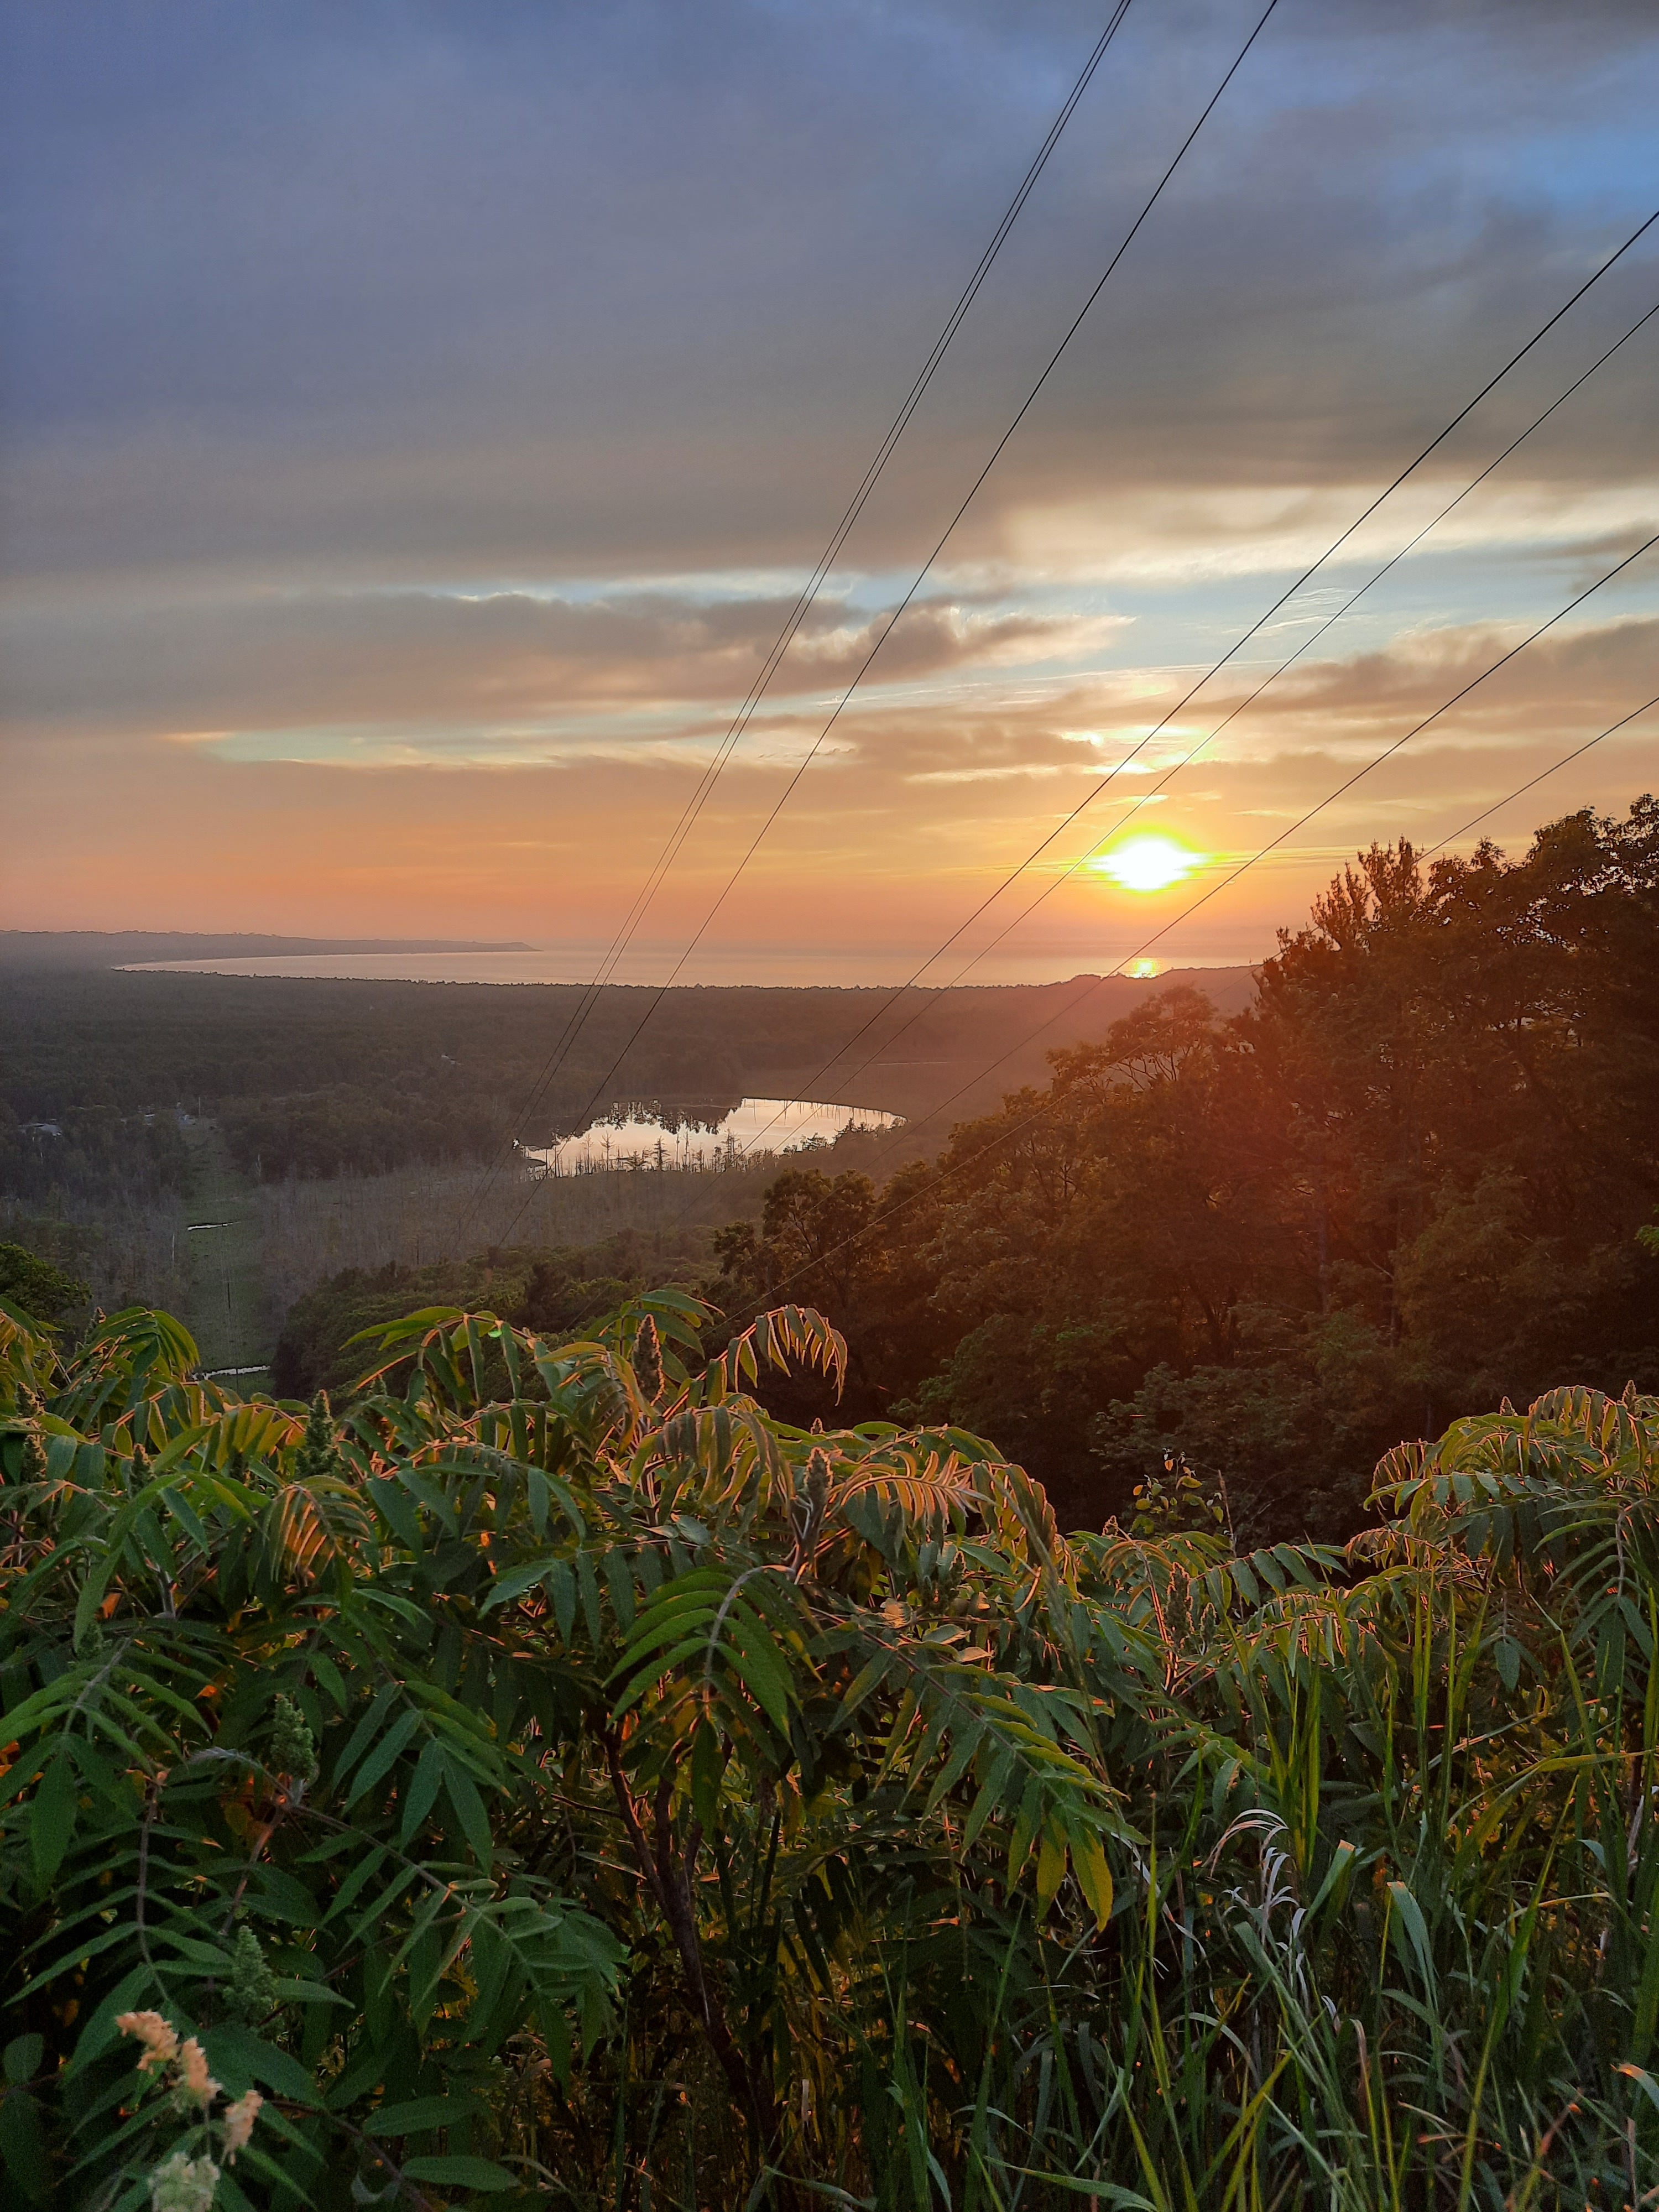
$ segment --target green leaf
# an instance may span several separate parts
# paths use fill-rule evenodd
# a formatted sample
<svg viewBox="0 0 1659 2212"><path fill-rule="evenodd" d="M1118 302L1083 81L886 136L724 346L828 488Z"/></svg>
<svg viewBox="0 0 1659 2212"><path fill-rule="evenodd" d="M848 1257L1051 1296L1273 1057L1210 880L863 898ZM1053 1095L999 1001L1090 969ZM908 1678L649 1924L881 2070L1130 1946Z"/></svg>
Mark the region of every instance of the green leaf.
<svg viewBox="0 0 1659 2212"><path fill-rule="evenodd" d="M635 1615L635 1591L627 1560L618 1550L611 1549L604 1555L604 1570L606 1585L621 1632L626 1635L633 1626Z"/></svg>
<svg viewBox="0 0 1659 2212"><path fill-rule="evenodd" d="M654 1607L641 1622L611 1678L614 1680L639 1665L653 1650L687 1638L690 1632L708 1627L717 1618L718 1607L712 1602L702 1600L695 1606L674 1607Z"/></svg>
<svg viewBox="0 0 1659 2212"><path fill-rule="evenodd" d="M408 2135L437 2128L463 2124L477 2117L477 2106L471 2100L450 2095L433 2095L385 2106L370 2114L363 2124L368 2132L381 2136Z"/></svg>
<svg viewBox="0 0 1659 2212"><path fill-rule="evenodd" d="M537 1561L514 1569L495 1577L480 1607L481 1613L487 1614L498 1607L515 1602L527 1592L544 1583L553 1571L547 1561Z"/></svg>
<svg viewBox="0 0 1659 2212"><path fill-rule="evenodd" d="M546 1539L550 1507L550 1486L543 1469L532 1465L526 1472L526 1502L532 1526L538 1538Z"/></svg>
<svg viewBox="0 0 1659 2212"><path fill-rule="evenodd" d="M445 1786L479 1865L488 1871L493 1859L493 1838L486 1810L477 1790L471 1778L452 1762L445 1762Z"/></svg>
<svg viewBox="0 0 1659 2212"><path fill-rule="evenodd" d="M61 1750L42 1775L30 1808L30 1842L33 1863L37 1882L44 1888L58 1869L72 1838L77 1812L77 1778L71 1758L67 1750Z"/></svg>
<svg viewBox="0 0 1659 2212"><path fill-rule="evenodd" d="M233 2094L238 2094L252 2082L260 2082L281 2097L315 2106L322 2102L311 2074L297 2057L261 2039L251 2029L231 2022L204 2031L204 2039L211 2070Z"/></svg>
<svg viewBox="0 0 1659 2212"><path fill-rule="evenodd" d="M727 1623L732 1647L731 1663L782 1736L788 1735L788 1705L791 1685L786 1661L758 1617L740 1604L733 1605Z"/></svg>
<svg viewBox="0 0 1659 2212"><path fill-rule="evenodd" d="M353 1869L329 1908L325 1919L331 1920L349 1910L362 1890L386 1863L390 1855L386 1847L372 1847Z"/></svg>
<svg viewBox="0 0 1659 2212"><path fill-rule="evenodd" d="M25 2083L31 2080L38 2069L44 2049L44 2038L39 2033L29 2033L17 2038L5 2047L3 2063L6 2081L14 2084Z"/></svg>
<svg viewBox="0 0 1659 2212"><path fill-rule="evenodd" d="M434 1802L444 1778L444 1758L441 1744L434 1737L423 1747L405 1799L398 1833L399 1846L406 1847Z"/></svg>
<svg viewBox="0 0 1659 2212"><path fill-rule="evenodd" d="M0 2157L8 2175L25 2197L33 2203L45 2203L51 2186L51 2168L37 2100L22 2089L12 2086L0 2094Z"/></svg>
<svg viewBox="0 0 1659 2212"><path fill-rule="evenodd" d="M567 1561L560 1560L553 1565L550 1572L550 1589L556 1621L561 1640L568 1645L574 1626L577 1602L575 1580L572 1569Z"/></svg>
<svg viewBox="0 0 1659 2212"><path fill-rule="evenodd" d="M397 1684L387 1684L380 1690L359 1720L333 1770L333 1784L337 1789L356 1761L365 1751L378 1731L386 1713L398 1694Z"/></svg>
<svg viewBox="0 0 1659 2212"><path fill-rule="evenodd" d="M852 1717L859 1706L882 1682L892 1661L892 1655L885 1651L878 1651L861 1670L847 1691L831 1724L832 1729L839 1728Z"/></svg>
<svg viewBox="0 0 1659 2212"><path fill-rule="evenodd" d="M582 1607L591 1643L596 1650L601 1640L602 1621L599 1585L592 1556L586 1549L577 1553L575 1564Z"/></svg>
<svg viewBox="0 0 1659 2212"><path fill-rule="evenodd" d="M1395 1880L1389 1882L1388 1889L1416 1958L1425 1988L1432 1993L1435 1979L1428 1929L1419 1902L1403 1882Z"/></svg>
<svg viewBox="0 0 1659 2212"><path fill-rule="evenodd" d="M714 1832L717 1827L721 1761L720 1741L715 1730L706 1719L699 1721L694 1738L690 1770L694 1810L706 1831Z"/></svg>
<svg viewBox="0 0 1659 2212"><path fill-rule="evenodd" d="M405 2177L417 2180L453 2185L489 2192L500 2192L519 2187L518 2179L507 2169L479 2158L463 2154L413 2158L404 2162L401 2171Z"/></svg>
<svg viewBox="0 0 1659 2212"><path fill-rule="evenodd" d="M30 1694L4 1716L9 1736L22 1738L74 1702L75 1693L93 1680L97 1670L93 1662L81 1662Z"/></svg>
<svg viewBox="0 0 1659 2212"><path fill-rule="evenodd" d="M1357 1847L1349 1841L1342 1840L1338 1843L1325 1875L1308 1910L1310 1918L1316 1916L1326 1901L1340 1887L1346 1889L1346 1879L1357 1858Z"/></svg>
<svg viewBox="0 0 1659 2212"><path fill-rule="evenodd" d="M349 1699L338 1669L327 1655L320 1651L313 1651L309 1663L319 1684L326 1691L339 1713L343 1716L349 1711Z"/></svg>
<svg viewBox="0 0 1659 2212"><path fill-rule="evenodd" d="M365 1486L373 1502L404 1548L418 1558L423 1551L417 1506L404 1484L392 1478L374 1478Z"/></svg>
<svg viewBox="0 0 1659 2212"><path fill-rule="evenodd" d="M386 1776L419 1726L420 1714L413 1710L405 1711L391 1725L356 1775L345 1803L349 1808Z"/></svg>

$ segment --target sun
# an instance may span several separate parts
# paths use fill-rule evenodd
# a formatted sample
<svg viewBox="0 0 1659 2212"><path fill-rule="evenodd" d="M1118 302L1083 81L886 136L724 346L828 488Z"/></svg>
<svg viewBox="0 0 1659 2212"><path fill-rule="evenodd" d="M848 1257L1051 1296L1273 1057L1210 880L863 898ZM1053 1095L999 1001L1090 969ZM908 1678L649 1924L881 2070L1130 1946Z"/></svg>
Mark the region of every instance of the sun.
<svg viewBox="0 0 1659 2212"><path fill-rule="evenodd" d="M1200 857L1163 836L1150 835L1130 838L1092 863L1126 890L1139 893L1156 892L1179 882L1199 865Z"/></svg>

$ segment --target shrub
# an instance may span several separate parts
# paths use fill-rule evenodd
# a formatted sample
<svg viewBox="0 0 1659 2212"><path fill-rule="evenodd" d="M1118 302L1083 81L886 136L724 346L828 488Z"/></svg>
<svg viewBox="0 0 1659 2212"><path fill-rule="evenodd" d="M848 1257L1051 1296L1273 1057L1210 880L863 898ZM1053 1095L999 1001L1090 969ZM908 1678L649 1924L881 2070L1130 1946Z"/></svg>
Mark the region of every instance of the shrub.
<svg viewBox="0 0 1659 2212"><path fill-rule="evenodd" d="M705 1360L698 1304L667 1291L630 1301L587 1340L557 1344L486 1314L433 1309L386 1327L351 1411L228 1397L193 1376L194 1346L166 1316L118 1314L66 1364L46 1338L0 1315L0 1687L5 1707L0 1878L12 1941L0 1973L7 2186L25 2203L296 2205L566 2200L584 2206L1047 2204L1361 2206L1637 2203L1659 2179L1659 1401L1567 1389L1391 1453L1378 1470L1376 1522L1343 1553L1284 1544L1234 1558L1216 1525L1064 1538L1038 1486L971 1435L872 1424L821 1434L767 1417L752 1393L769 1364L839 1375L843 1347L818 1316L782 1308ZM169 2045L161 2084L133 2069L134 2021Z"/></svg>

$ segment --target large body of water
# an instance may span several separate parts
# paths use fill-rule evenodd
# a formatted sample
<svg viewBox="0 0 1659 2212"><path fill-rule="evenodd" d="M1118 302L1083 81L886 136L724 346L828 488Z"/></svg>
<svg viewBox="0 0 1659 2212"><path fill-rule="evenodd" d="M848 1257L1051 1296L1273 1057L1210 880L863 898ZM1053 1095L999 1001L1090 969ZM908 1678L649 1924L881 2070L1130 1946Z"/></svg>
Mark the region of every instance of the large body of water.
<svg viewBox="0 0 1659 2212"><path fill-rule="evenodd" d="M506 952L270 955L130 963L142 971L385 981L567 985L588 983L604 957L604 949L577 946ZM882 951L782 947L702 950L677 974L681 987L895 988L915 972L922 954L913 947ZM963 979L972 985L1041 985L1109 970L1133 942L1106 944L1024 953L1000 949ZM659 986L675 971L678 950L650 947L633 951L610 978L618 984ZM1182 967L1238 964L1260 953L1236 949L1182 954ZM1161 973L1168 963L1161 958L1142 961L1135 973ZM927 975L929 988L957 972L948 965L944 976Z"/></svg>
<svg viewBox="0 0 1659 2212"><path fill-rule="evenodd" d="M811 1101L745 1098L730 1111L626 1105L552 1147L520 1147L523 1157L543 1162L556 1174L585 1173L615 1168L717 1166L761 1155L817 1148L849 1130L881 1131L900 1127L902 1116L868 1109Z"/></svg>

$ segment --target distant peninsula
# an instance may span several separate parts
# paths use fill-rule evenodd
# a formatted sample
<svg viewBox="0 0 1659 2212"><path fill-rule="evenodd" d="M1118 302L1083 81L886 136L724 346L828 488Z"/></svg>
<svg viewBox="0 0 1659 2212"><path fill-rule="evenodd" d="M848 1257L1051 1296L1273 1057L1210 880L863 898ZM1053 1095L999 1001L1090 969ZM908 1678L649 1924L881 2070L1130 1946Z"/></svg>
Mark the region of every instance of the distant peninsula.
<svg viewBox="0 0 1659 2212"><path fill-rule="evenodd" d="M473 940L318 938L257 934L131 931L112 932L86 931L51 932L0 930L0 968L13 969L96 969L148 962L353 954L520 952L535 949L520 941L487 942Z"/></svg>

